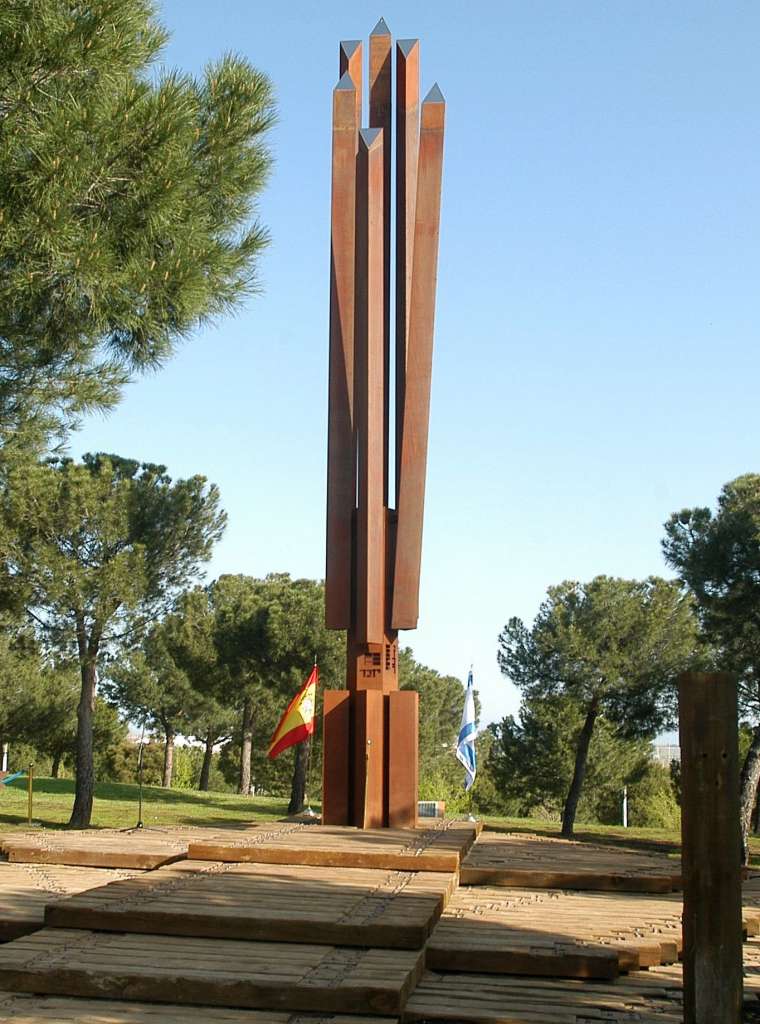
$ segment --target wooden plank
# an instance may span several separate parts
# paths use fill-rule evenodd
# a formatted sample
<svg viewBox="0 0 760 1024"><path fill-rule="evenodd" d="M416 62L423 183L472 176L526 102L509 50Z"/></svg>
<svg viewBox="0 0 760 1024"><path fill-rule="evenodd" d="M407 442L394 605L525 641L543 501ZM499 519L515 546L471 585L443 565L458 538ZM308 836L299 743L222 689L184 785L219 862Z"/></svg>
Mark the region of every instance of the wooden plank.
<svg viewBox="0 0 760 1024"><path fill-rule="evenodd" d="M249 1010L143 1003L128 1003L109 1000L17 994L7 995L0 994L0 1019L11 1021L15 1024L106 1024L204 1024L398 1024L398 1018L393 1017L323 1014L317 1019L293 1014L287 1011Z"/></svg>
<svg viewBox="0 0 760 1024"><path fill-rule="evenodd" d="M403 1022L456 1022L462 1024L602 1024L683 1024L683 986L681 965L676 963L620 976L616 979L592 981L500 975L426 972L407 1003ZM757 999L760 992L760 943L753 941L744 946L744 1004L757 1015Z"/></svg>
<svg viewBox="0 0 760 1024"><path fill-rule="evenodd" d="M15 863L0 863L0 941L5 942L33 932L43 927L45 907L70 896L117 880L132 878L135 873L130 871L50 865Z"/></svg>
<svg viewBox="0 0 760 1024"><path fill-rule="evenodd" d="M501 977L482 975L440 974L427 971L407 1004L404 1021L455 1021L460 1024L582 1024L622 1022L650 1022L654 1016L662 1024L680 1024L680 1005L677 986L665 984L640 991L625 984L630 976L614 980L589 982L553 979Z"/></svg>
<svg viewBox="0 0 760 1024"><path fill-rule="evenodd" d="M91 998L96 997L132 1001L334 1013L399 1014L422 971L422 952L372 949L352 949L329 946L95 932L49 928L10 943L0 949L0 990Z"/></svg>
<svg viewBox="0 0 760 1024"><path fill-rule="evenodd" d="M85 830L74 832L47 832L31 835L6 835L0 838L0 847L11 863L55 864L99 868L150 869L182 859L187 855L187 842L181 833L165 833L154 837L142 832Z"/></svg>
<svg viewBox="0 0 760 1024"><path fill-rule="evenodd" d="M464 975L426 972L406 1006L404 1022L456 1021L460 1024L617 1024L683 1024L681 966L674 965L623 976L611 981L593 981ZM746 978L745 1001L748 1006L755 1006L760 985L754 976Z"/></svg>
<svg viewBox="0 0 760 1024"><path fill-rule="evenodd" d="M680 947L681 899L672 893L662 897L609 893L460 887L453 895L427 946L427 965L434 968L460 971L550 974L560 977L611 977L616 973L671 962L677 958ZM590 956L597 952L616 961L615 973L606 973L604 963L592 959L587 967L576 957Z"/></svg>
<svg viewBox="0 0 760 1024"><path fill-rule="evenodd" d="M681 749L682 809L682 848L684 887L683 938L684 979L684 1024L737 1024L741 1016L742 976L741 929L741 834L740 829L737 679L729 673L685 673L679 677L679 730Z"/></svg>
<svg viewBox="0 0 760 1024"><path fill-rule="evenodd" d="M413 854L353 851L346 849L316 849L270 846L246 846L204 842L190 845L190 856L195 859L274 864L294 864L337 867L356 867L443 872L449 872L458 870L458 856L454 853Z"/></svg>
<svg viewBox="0 0 760 1024"><path fill-rule="evenodd" d="M189 844L188 855L191 859L280 864L321 865L335 867L360 867L399 870L456 872L479 832L481 824L445 820L417 829L361 829L291 824L287 830L281 827L253 830L246 836L236 836L232 842L229 835L220 835Z"/></svg>
<svg viewBox="0 0 760 1024"><path fill-rule="evenodd" d="M421 949L456 885L455 874L235 864L216 862L187 861L179 868L164 868L138 878L122 881L49 905L45 924L54 927L135 932L202 937L404 949Z"/></svg>
<svg viewBox="0 0 760 1024"><path fill-rule="evenodd" d="M640 893L666 893L673 890L674 882L671 876L634 877L610 873L602 874L592 871L586 872L548 871L521 869L504 869L474 868L463 864L461 871L461 884L472 885L557 889L588 891L610 891Z"/></svg>
<svg viewBox="0 0 760 1024"><path fill-rule="evenodd" d="M542 946L535 938L528 949L507 939L490 949L443 946L432 940L426 951L426 967L434 970L479 973L508 974L570 978L608 979L617 977L619 972L617 955L607 950L583 947L581 943L568 942L561 947L548 943Z"/></svg>
<svg viewBox="0 0 760 1024"><path fill-rule="evenodd" d="M663 854L645 853L630 849L598 845L537 835L489 832L483 832L463 862L461 880L462 884L535 888L554 888L603 891L664 893L681 888L680 862Z"/></svg>

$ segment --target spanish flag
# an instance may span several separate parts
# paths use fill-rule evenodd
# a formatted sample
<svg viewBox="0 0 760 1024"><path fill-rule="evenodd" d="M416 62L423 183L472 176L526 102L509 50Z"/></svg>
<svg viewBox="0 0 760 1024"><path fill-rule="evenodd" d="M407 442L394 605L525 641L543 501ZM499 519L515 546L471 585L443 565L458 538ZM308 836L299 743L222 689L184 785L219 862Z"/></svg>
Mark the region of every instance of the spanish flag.
<svg viewBox="0 0 760 1024"><path fill-rule="evenodd" d="M319 677L318 668L315 663L307 680L299 690L284 712L271 738L267 757L272 759L285 749L302 741L314 732L315 720L316 689Z"/></svg>

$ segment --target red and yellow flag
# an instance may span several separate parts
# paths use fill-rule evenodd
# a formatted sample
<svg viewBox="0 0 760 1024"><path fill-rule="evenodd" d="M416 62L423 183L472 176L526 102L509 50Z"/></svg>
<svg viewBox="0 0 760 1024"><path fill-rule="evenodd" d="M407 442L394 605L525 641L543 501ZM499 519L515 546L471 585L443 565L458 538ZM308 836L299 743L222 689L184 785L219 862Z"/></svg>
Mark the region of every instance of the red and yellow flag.
<svg viewBox="0 0 760 1024"><path fill-rule="evenodd" d="M267 756L271 759L289 747L302 741L314 732L315 722L316 689L319 677L317 665L315 663L308 678L285 710L271 738Z"/></svg>

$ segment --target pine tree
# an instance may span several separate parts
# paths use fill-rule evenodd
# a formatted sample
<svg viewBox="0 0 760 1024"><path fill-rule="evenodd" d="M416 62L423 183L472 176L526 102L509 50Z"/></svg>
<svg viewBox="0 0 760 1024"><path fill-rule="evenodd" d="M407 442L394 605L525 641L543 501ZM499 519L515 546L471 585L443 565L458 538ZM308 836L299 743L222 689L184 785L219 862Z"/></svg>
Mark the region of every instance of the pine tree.
<svg viewBox="0 0 760 1024"><path fill-rule="evenodd" d="M130 652L126 658L119 658L109 666L101 690L110 702L120 709L128 720L149 726L150 732L162 734L164 745L164 761L161 785L167 789L172 787L175 742L178 736L189 732L201 700L192 688L186 674L178 668L167 649L163 622L152 628L144 640L142 647Z"/></svg>
<svg viewBox="0 0 760 1024"><path fill-rule="evenodd" d="M200 80L179 72L153 73L168 35L156 20L153 0L6 0L0 7L0 428L0 442L6 451L41 443L52 428L65 431L85 409L113 405L130 373L161 364L183 336L208 318L228 311L256 287L256 263L268 235L255 218L255 201L266 180L271 160L263 138L275 116L270 80L241 58L228 56L207 68Z"/></svg>
<svg viewBox="0 0 760 1024"><path fill-rule="evenodd" d="M199 572L199 563L207 560L226 523L217 488L200 476L173 482L163 468L113 456L90 455L80 464L65 459L30 466L25 463L11 469L7 488L0 494L0 522L5 528L4 570L6 586L37 624L47 646L77 660L81 681L77 718L76 790L70 825L87 828L91 817L95 781L93 732L98 666L104 655L113 655L130 643L166 610L168 604Z"/></svg>
<svg viewBox="0 0 760 1024"><path fill-rule="evenodd" d="M674 676L691 665L698 649L697 624L692 597L683 594L678 584L653 577L640 581L599 576L584 585L570 580L550 588L530 630L517 618L510 619L499 637L498 661L502 671L523 691L524 698L534 701L554 695L570 697L582 710L582 724L575 738L574 770L563 808L562 835L571 838L586 771L591 741L600 715L616 726L621 738L652 738L672 716Z"/></svg>
<svg viewBox="0 0 760 1024"><path fill-rule="evenodd" d="M695 597L704 634L713 648L717 664L738 673L740 708L753 721L753 736L742 765L741 780L741 823L745 856L760 779L760 474L749 473L724 484L714 512L705 507L686 509L672 515L665 525L663 549L666 560Z"/></svg>

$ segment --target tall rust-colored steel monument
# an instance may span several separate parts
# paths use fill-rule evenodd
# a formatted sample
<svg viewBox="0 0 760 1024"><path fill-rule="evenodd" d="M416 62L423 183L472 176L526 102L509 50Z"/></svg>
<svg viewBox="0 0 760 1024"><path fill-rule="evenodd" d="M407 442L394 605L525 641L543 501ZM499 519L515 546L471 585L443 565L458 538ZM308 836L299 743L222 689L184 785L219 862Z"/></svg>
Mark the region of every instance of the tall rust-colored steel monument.
<svg viewBox="0 0 760 1024"><path fill-rule="evenodd" d="M391 34L382 19L369 37L368 128L363 128L363 47L361 41L344 41L339 46L340 78L333 95L329 395L327 512L326 621L329 628L347 630L347 689L324 693L323 823L364 827L410 827L416 825L418 784L418 698L415 692L398 690L398 630L417 626L430 394L445 104L437 85L419 102L419 41L398 40L395 49L395 75ZM395 226L392 231L392 134L395 130Z"/></svg>

